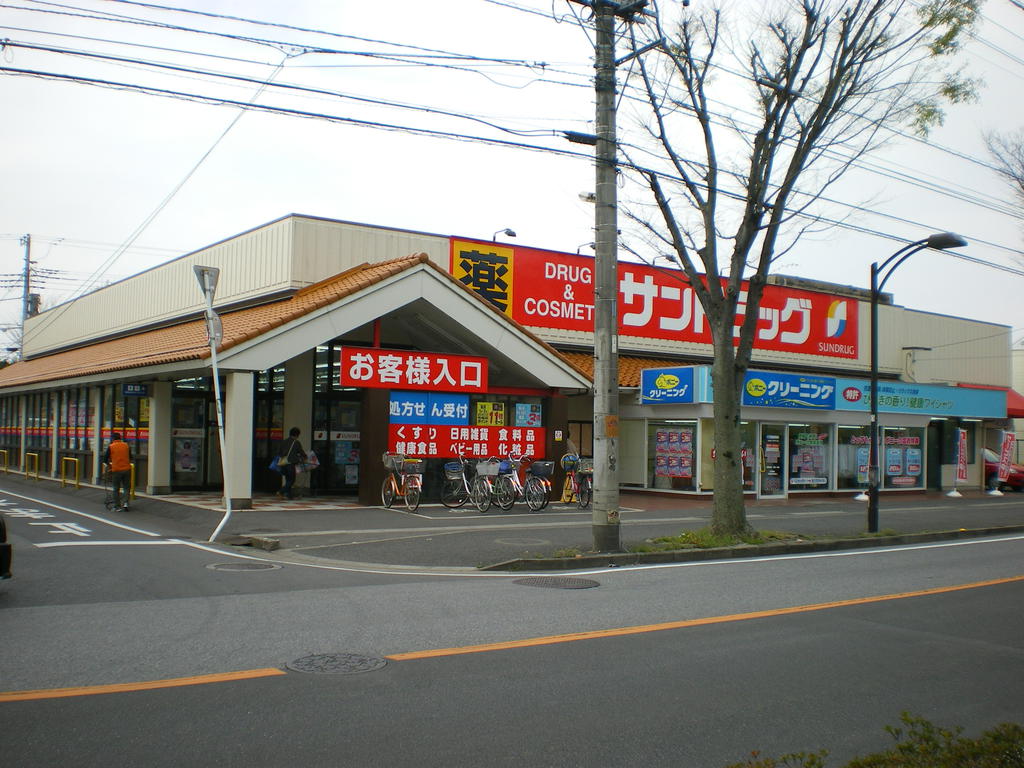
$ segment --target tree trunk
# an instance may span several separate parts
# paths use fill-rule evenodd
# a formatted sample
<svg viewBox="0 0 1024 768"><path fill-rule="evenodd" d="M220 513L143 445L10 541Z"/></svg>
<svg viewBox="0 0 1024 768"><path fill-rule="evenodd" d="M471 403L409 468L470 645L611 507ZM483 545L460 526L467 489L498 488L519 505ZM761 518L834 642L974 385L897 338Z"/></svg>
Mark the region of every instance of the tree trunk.
<svg viewBox="0 0 1024 768"><path fill-rule="evenodd" d="M712 520L712 529L715 534L736 535L746 533L749 529L744 506L740 424L740 396L735 363L735 351L730 337L724 345L716 344L712 370L714 393L713 411L715 420L714 433L716 457L714 463L714 498Z"/></svg>

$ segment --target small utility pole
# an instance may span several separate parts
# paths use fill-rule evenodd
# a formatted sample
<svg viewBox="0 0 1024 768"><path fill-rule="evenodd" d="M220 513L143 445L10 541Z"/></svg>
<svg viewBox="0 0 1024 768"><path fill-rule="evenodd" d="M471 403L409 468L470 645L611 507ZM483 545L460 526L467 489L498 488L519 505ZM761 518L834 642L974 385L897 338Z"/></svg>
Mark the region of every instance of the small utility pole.
<svg viewBox="0 0 1024 768"><path fill-rule="evenodd" d="M20 242L25 248L23 282L22 312L21 335L19 346L19 359L24 360L24 349L26 322L32 313L31 284L31 234L26 234L21 238Z"/></svg>

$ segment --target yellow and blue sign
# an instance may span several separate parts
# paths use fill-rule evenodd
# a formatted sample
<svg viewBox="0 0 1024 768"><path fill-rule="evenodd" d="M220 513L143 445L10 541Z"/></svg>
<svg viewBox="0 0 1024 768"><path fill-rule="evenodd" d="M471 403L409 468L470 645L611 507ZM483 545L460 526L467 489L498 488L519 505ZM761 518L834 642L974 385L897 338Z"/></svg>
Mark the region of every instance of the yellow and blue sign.
<svg viewBox="0 0 1024 768"><path fill-rule="evenodd" d="M679 367L664 369L645 369L641 373L640 403L694 403L694 367Z"/></svg>
<svg viewBox="0 0 1024 768"><path fill-rule="evenodd" d="M745 378L742 396L742 404L752 406L831 410L835 409L835 397L836 387L835 378L764 371L748 371Z"/></svg>

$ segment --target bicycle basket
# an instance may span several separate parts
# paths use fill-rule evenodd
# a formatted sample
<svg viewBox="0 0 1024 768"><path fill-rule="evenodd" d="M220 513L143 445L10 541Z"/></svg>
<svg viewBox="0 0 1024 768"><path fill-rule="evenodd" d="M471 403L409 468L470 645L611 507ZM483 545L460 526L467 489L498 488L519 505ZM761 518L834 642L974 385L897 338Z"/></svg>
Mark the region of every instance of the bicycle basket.
<svg viewBox="0 0 1024 768"><path fill-rule="evenodd" d="M444 467L443 466L445 478L449 480L460 480L463 476L463 468L461 463L456 461L445 462Z"/></svg>
<svg viewBox="0 0 1024 768"><path fill-rule="evenodd" d="M402 471L404 456L400 454L385 453L383 457L383 461L386 468L393 471L398 472Z"/></svg>
<svg viewBox="0 0 1024 768"><path fill-rule="evenodd" d="M502 460L499 464L498 474L509 474L514 473L515 469L513 465L510 461L506 460Z"/></svg>
<svg viewBox="0 0 1024 768"><path fill-rule="evenodd" d="M498 462L482 461L477 463L476 470L478 475L487 476L496 476L499 470L499 466Z"/></svg>
<svg viewBox="0 0 1024 768"><path fill-rule="evenodd" d="M423 474L425 462L421 459L412 459L406 458L402 463L401 472L404 474Z"/></svg>
<svg viewBox="0 0 1024 768"><path fill-rule="evenodd" d="M560 461L562 469L566 471L573 471L579 463L579 457L574 454L567 454L562 457Z"/></svg>
<svg viewBox="0 0 1024 768"><path fill-rule="evenodd" d="M528 473L535 476L544 478L553 476L554 461L534 461L527 469Z"/></svg>
<svg viewBox="0 0 1024 768"><path fill-rule="evenodd" d="M593 474L593 459L588 459L580 458L579 463L578 472L585 474Z"/></svg>

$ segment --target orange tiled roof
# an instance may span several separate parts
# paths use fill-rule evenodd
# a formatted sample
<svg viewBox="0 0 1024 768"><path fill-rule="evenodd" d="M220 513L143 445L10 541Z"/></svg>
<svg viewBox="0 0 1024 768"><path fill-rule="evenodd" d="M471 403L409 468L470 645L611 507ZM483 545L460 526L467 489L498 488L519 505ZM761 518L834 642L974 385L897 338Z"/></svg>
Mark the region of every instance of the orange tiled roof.
<svg viewBox="0 0 1024 768"><path fill-rule="evenodd" d="M632 388L639 387L641 382L641 371L646 368L653 368L676 367L684 364L677 360L671 360L659 358L637 357L620 354L618 358L619 376L619 386L625 388ZM588 352L563 352L562 355L576 368L592 380L594 373L593 356Z"/></svg>
<svg viewBox="0 0 1024 768"><path fill-rule="evenodd" d="M210 356L204 318L181 323L19 362L0 370L0 389L76 377L103 374L149 366L204 359ZM226 350L346 297L419 264L426 264L478 300L491 311L500 312L421 253L373 264L363 264L299 290L288 298L221 314L224 340L218 350ZM513 323L553 355L561 357L581 371L586 371L503 314L507 322Z"/></svg>

